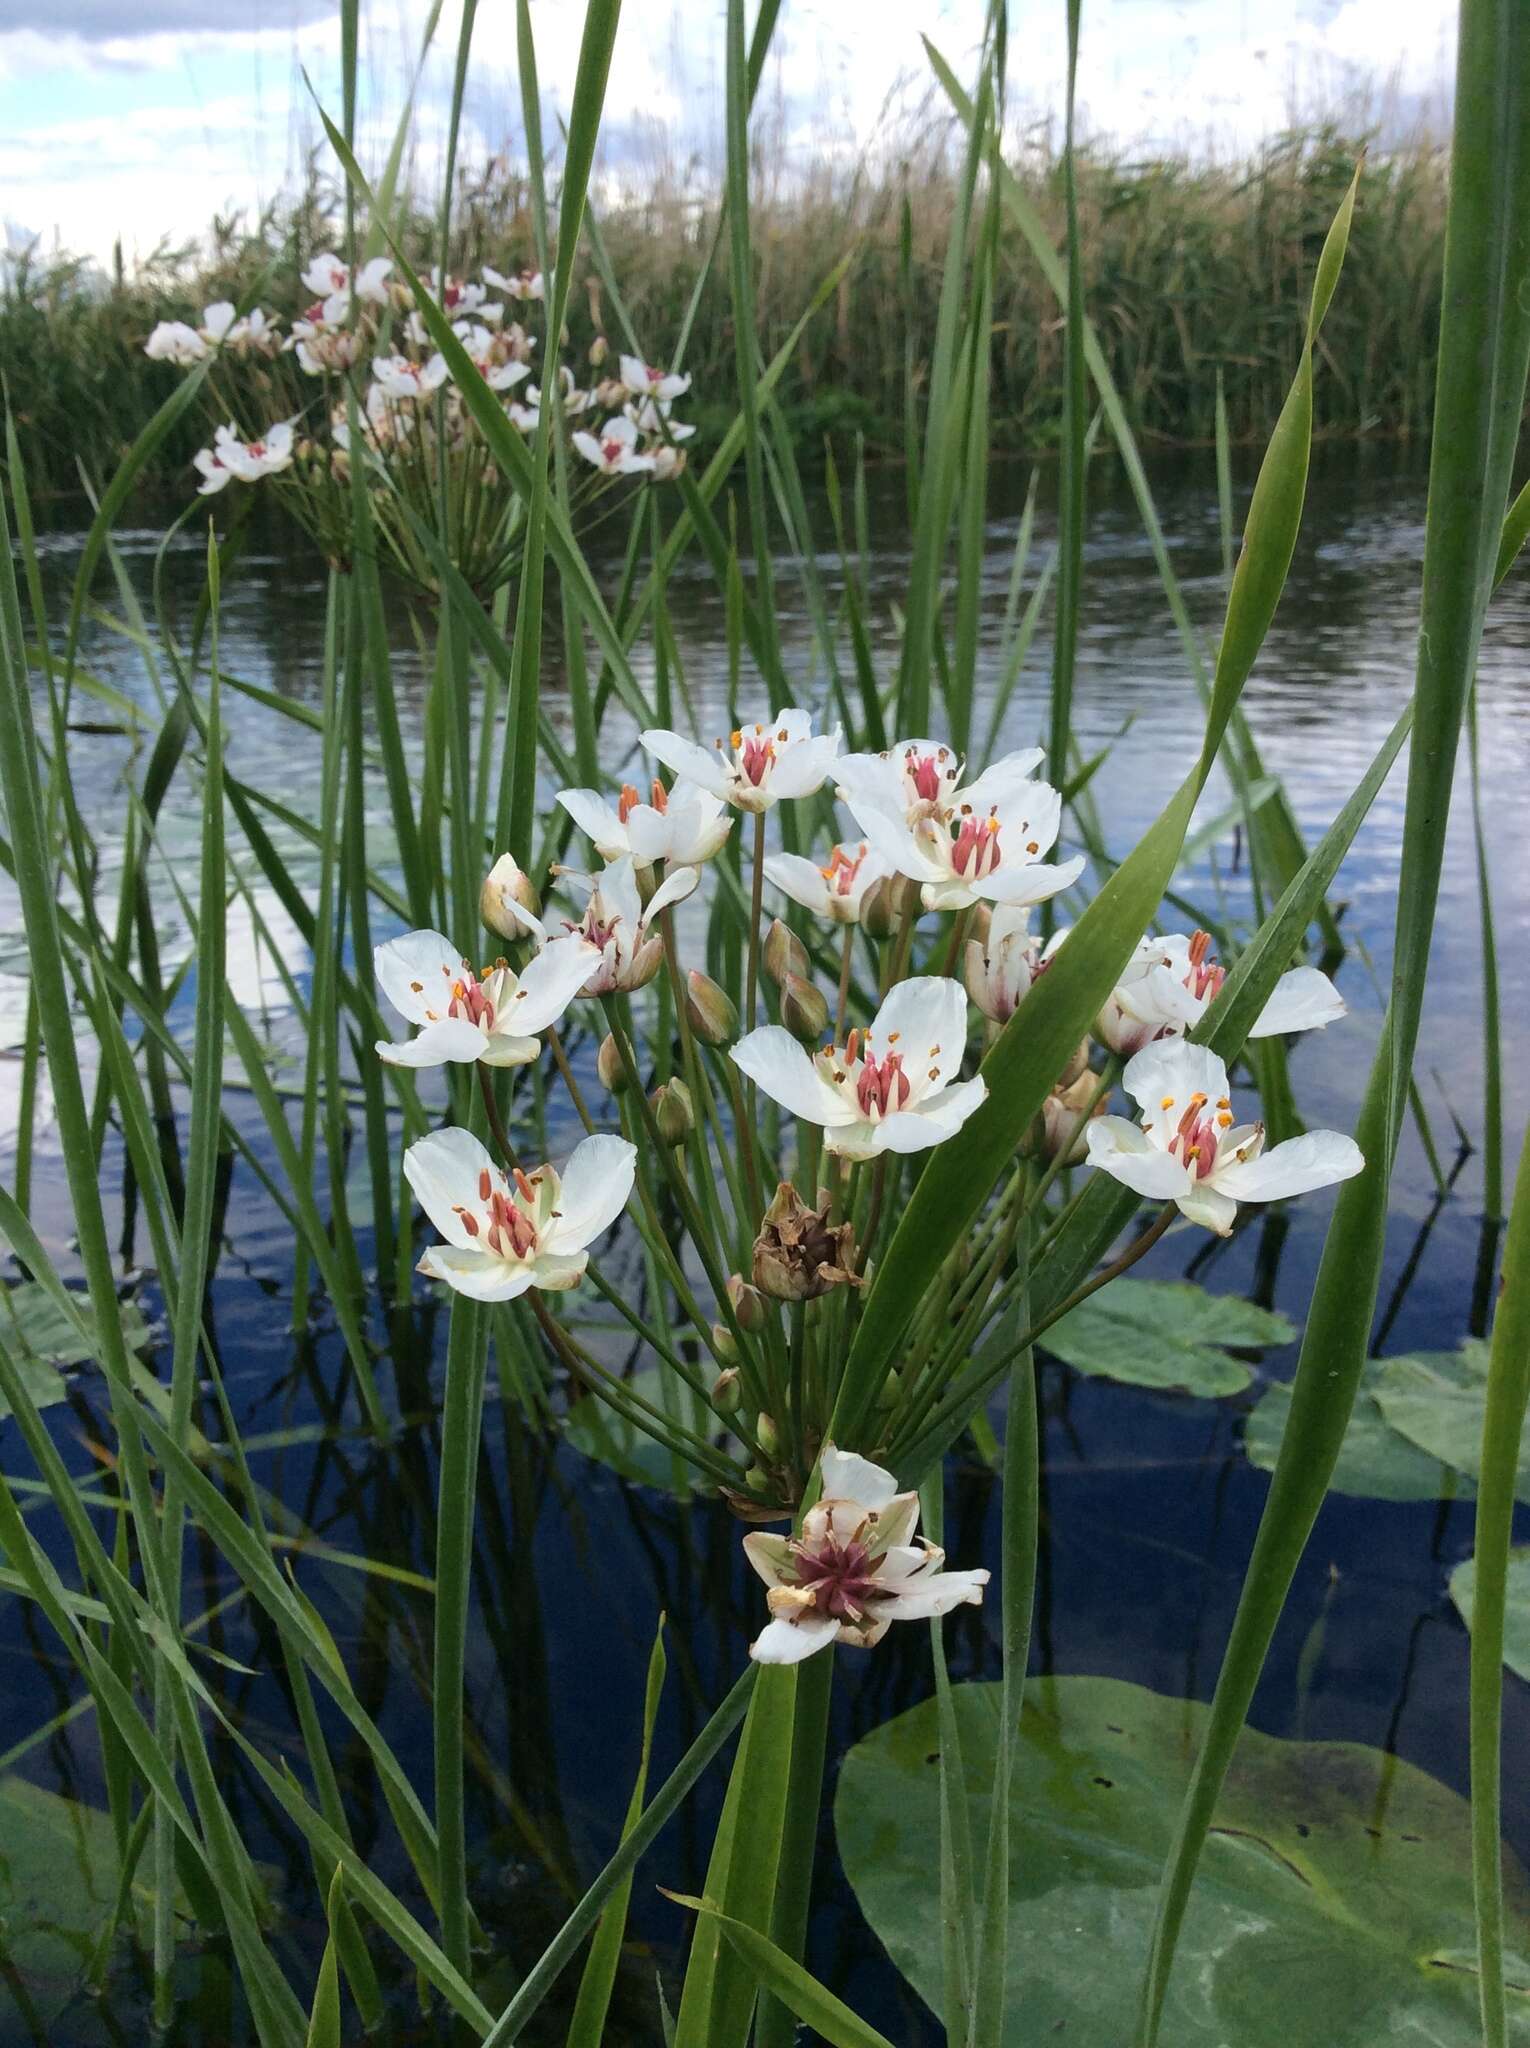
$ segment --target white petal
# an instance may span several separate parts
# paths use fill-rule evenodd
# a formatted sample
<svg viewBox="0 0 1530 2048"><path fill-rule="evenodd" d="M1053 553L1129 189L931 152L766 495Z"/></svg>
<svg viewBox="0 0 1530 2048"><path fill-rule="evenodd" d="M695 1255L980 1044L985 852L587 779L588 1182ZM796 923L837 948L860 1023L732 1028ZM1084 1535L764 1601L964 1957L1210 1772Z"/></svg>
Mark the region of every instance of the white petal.
<svg viewBox="0 0 1530 2048"><path fill-rule="evenodd" d="M1250 1031L1250 1037L1264 1037L1325 1027L1346 1014L1346 1005L1331 980L1315 967L1299 967L1283 975Z"/></svg>
<svg viewBox="0 0 1530 2048"><path fill-rule="evenodd" d="M805 1049L781 1026L763 1026L743 1037L729 1055L740 1069L788 1112L829 1129L844 1128L859 1121L851 1104L823 1079Z"/></svg>
<svg viewBox="0 0 1530 2048"><path fill-rule="evenodd" d="M796 798L811 794L819 788L833 767L840 744L840 735L836 733L801 740L787 746L778 757L770 775L771 794L778 798Z"/></svg>
<svg viewBox="0 0 1530 2048"><path fill-rule="evenodd" d="M890 1591L913 1578L938 1572L943 1566L945 1553L938 1545L903 1542L896 1544L888 1544L879 1552L878 1580L883 1589Z"/></svg>
<svg viewBox="0 0 1530 2048"><path fill-rule="evenodd" d="M953 1136L987 1097L986 1082L979 1076L943 1091L930 1101L885 1117L878 1127L879 1149L901 1154L922 1150Z"/></svg>
<svg viewBox="0 0 1530 2048"><path fill-rule="evenodd" d="M480 1301L503 1301L519 1297L533 1284L531 1267L524 1263L513 1264L485 1251L438 1246L428 1249L419 1263L421 1272L446 1282L457 1292Z"/></svg>
<svg viewBox="0 0 1530 2048"><path fill-rule="evenodd" d="M647 804L638 804L629 811L625 829L625 848L639 865L649 865L658 860L669 856L676 840L676 820L672 810L662 812Z"/></svg>
<svg viewBox="0 0 1530 2048"><path fill-rule="evenodd" d="M599 959L599 949L575 932L552 940L534 956L520 976L517 988L495 1020L496 1031L533 1036L558 1021L589 977Z"/></svg>
<svg viewBox="0 0 1530 2048"><path fill-rule="evenodd" d="M1238 1205L1209 1181L1195 1181L1189 1191L1178 1198L1178 1206L1187 1219L1222 1236L1229 1236Z"/></svg>
<svg viewBox="0 0 1530 2048"><path fill-rule="evenodd" d="M1085 865L1083 856L1076 857L1059 865L1030 862L1013 867L1003 863L987 876L973 879L969 885L975 895L993 902L1017 905L1035 904L1054 897L1077 880Z"/></svg>
<svg viewBox="0 0 1530 2048"><path fill-rule="evenodd" d="M970 804L975 812L984 812L996 807L1005 807L1013 802L1022 801L1021 786L1029 784L1035 770L1044 759L1044 750L1039 747L1014 752L1001 758L970 783L961 786L958 795L961 802Z"/></svg>
<svg viewBox="0 0 1530 2048"><path fill-rule="evenodd" d="M940 1616L963 1604L979 1604L990 1576L986 1569L957 1571L934 1570L914 1580L885 1599L877 1602L877 1615L902 1620L912 1620Z"/></svg>
<svg viewBox="0 0 1530 2048"><path fill-rule="evenodd" d="M1090 1121L1086 1136L1089 1164L1100 1167L1138 1194L1150 1197L1182 1197L1192 1181L1189 1171L1179 1160L1151 1143L1140 1127L1121 1117L1109 1115Z"/></svg>
<svg viewBox="0 0 1530 2048"><path fill-rule="evenodd" d="M764 864L765 878L793 901L821 916L829 915L829 891L821 870L815 863L799 855L781 853L768 856Z"/></svg>
<svg viewBox="0 0 1530 2048"><path fill-rule="evenodd" d="M1129 1061L1122 1076L1123 1088L1156 1120L1161 1115L1177 1121L1194 1093L1200 1093L1215 1105L1228 1095L1227 1073L1223 1062L1205 1047L1178 1038L1147 1045Z"/></svg>
<svg viewBox="0 0 1530 2048"><path fill-rule="evenodd" d="M540 1291L566 1291L578 1285L588 1267L588 1253L582 1251L573 1255L560 1254L539 1250L532 1261L530 1284Z"/></svg>
<svg viewBox="0 0 1530 2048"><path fill-rule="evenodd" d="M463 954L442 934L432 930L420 930L401 935L374 948L374 971L380 988L394 1009L411 1022L422 1024L443 1015L450 1000L451 983L462 974Z"/></svg>
<svg viewBox="0 0 1530 2048"><path fill-rule="evenodd" d="M889 1506L898 1496L898 1487L892 1474L859 1454L842 1451L827 1443L821 1453L820 1470L823 1498L850 1500L867 1509L880 1510Z"/></svg>
<svg viewBox="0 0 1530 2048"><path fill-rule="evenodd" d="M634 1182L636 1151L634 1145L614 1135L598 1134L585 1137L573 1152L562 1177L555 1227L547 1234L548 1248L566 1256L584 1249L612 1223L625 1205Z"/></svg>
<svg viewBox="0 0 1530 2048"><path fill-rule="evenodd" d="M909 1545L917 1526L919 1514L919 1500L916 1492L897 1493L886 1506L878 1509L876 1527L870 1538L870 1548L877 1555Z"/></svg>
<svg viewBox="0 0 1530 2048"><path fill-rule="evenodd" d="M959 1069L966 1047L968 1003L965 989L957 980L941 976L914 976L899 983L888 993L865 1037L879 1058L892 1051L903 1055L905 1073L911 1084L911 1102L916 1105L922 1096L942 1086Z"/></svg>
<svg viewBox="0 0 1530 2048"><path fill-rule="evenodd" d="M750 1647L750 1657L757 1662L776 1664L795 1664L832 1643L842 1630L840 1621L814 1615L806 1615L800 1620L775 1619L771 1621Z"/></svg>
<svg viewBox="0 0 1530 2048"><path fill-rule="evenodd" d="M628 834L617 811L594 789L572 788L559 791L555 799L592 841L603 859L612 860L629 851Z"/></svg>
<svg viewBox="0 0 1530 2048"><path fill-rule="evenodd" d="M473 1248L475 1241L456 1212L456 1205L478 1206L483 1173L489 1172L493 1185L503 1188L507 1182L481 1142L466 1129L450 1125L427 1134L407 1148L404 1158L404 1175L432 1224L449 1243L463 1249Z"/></svg>
<svg viewBox="0 0 1530 2048"><path fill-rule="evenodd" d="M374 1050L385 1063L404 1067L423 1068L448 1063L475 1063L488 1051L489 1039L481 1027L464 1018L443 1018L426 1026L411 1039L398 1043L377 1040Z"/></svg>
<svg viewBox="0 0 1530 2048"><path fill-rule="evenodd" d="M788 1538L782 1534L756 1530L743 1537L743 1550L750 1565L768 1586L775 1586L790 1577L792 1560Z"/></svg>
<svg viewBox="0 0 1530 2048"><path fill-rule="evenodd" d="M488 1037L484 1050L478 1056L481 1065L498 1068L508 1068L530 1064L538 1059L542 1050L541 1040L534 1037L524 1037L496 1028Z"/></svg>
<svg viewBox="0 0 1530 2048"><path fill-rule="evenodd" d="M700 870L693 866L672 867L645 907L642 918L644 925L651 923L662 911L692 894L700 883Z"/></svg>
<svg viewBox="0 0 1530 2048"><path fill-rule="evenodd" d="M643 748L674 772L714 794L726 797L730 789L729 762L718 749L708 749L670 729L646 729L639 735Z"/></svg>
<svg viewBox="0 0 1530 2048"><path fill-rule="evenodd" d="M851 754L838 758L834 770L839 794L854 812L858 803L897 814L904 811L904 792L901 771L895 759L879 754Z"/></svg>
<svg viewBox="0 0 1530 2048"><path fill-rule="evenodd" d="M1315 1131L1287 1141L1262 1154L1216 1171L1213 1176L1217 1188L1236 1200L1271 1201L1297 1195L1353 1177L1364 1168L1364 1157L1352 1138L1332 1131Z"/></svg>

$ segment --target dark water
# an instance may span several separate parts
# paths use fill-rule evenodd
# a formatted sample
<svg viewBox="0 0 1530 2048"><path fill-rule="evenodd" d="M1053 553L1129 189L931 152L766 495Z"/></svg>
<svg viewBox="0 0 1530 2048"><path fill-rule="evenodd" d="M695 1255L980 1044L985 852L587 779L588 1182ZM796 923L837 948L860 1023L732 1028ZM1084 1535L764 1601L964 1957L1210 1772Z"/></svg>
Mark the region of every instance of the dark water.
<svg viewBox="0 0 1530 2048"><path fill-rule="evenodd" d="M644 1672L658 1614L669 1615L670 1675L650 1784L657 1785L743 1664L762 1612L728 1515L625 1485L603 1466L534 1439L492 1400L485 1428L468 1686L475 1900L498 1957L482 1989L490 2006L530 1963L615 1842L635 1766ZM1034 1669L1126 1677L1175 1695L1209 1695L1267 1482L1242 1456L1240 1426L1266 1377L1288 1376L1295 1349L1267 1354L1247 1396L1215 1403L1147 1393L1044 1366L1045 1516ZM379 1448L337 1395L344 1355L322 1301L301 1333L291 1330L291 1244L247 1173L234 1172L213 1299L214 1338L257 1479L332 1548L429 1575L444 1313L425 1299L377 1335L407 1426ZM1282 777L1309 840L1327 825L1371 759L1410 691L1424 507L1422 470L1395 450L1321 451L1288 592L1244 701L1269 769ZM1261 1729L1382 1745L1465 1790L1467 1637L1445 1593L1446 1574L1471 1548L1470 1508L1333 1498L1324 1509L1290 1599L1252 1715ZM1439 1200L1411 1127L1398 1164L1379 1349L1450 1349L1470 1327L1480 1234L1481 1156L1457 1150L1455 1122L1480 1137L1482 1082L1477 891L1463 775L1449 846L1418 1070L1452 1184ZM1111 847L1125 851L1179 780L1200 738L1200 708L1124 483L1104 464L1094 480L1075 719L1086 756L1131 723L1093 785ZM1530 1107L1530 966L1527 962L1530 595L1521 576L1494 604L1479 684L1484 797L1499 930L1509 1157ZM1295 1050L1292 1073L1306 1120L1351 1129L1379 1025L1403 822L1401 766L1366 820L1338 883L1351 950L1338 976L1352 1016ZM340 1643L363 1698L429 1804L431 1603L424 1591L310 1555L296 1569ZM275 533L225 596L224 666L289 697L317 701L324 588L314 567ZM653 1887L699 1890L723 1780L716 1772L640 1868L632 1929L653 1951L626 1971L611 2040L656 2041L654 1966L673 1984L686 1921ZM1195 1275L1218 1292L1257 1293L1301 1322L1330 1204L1318 1195L1222 1246L1177 1233L1157 1249L1149 1271ZM896 2040L937 2037L886 1963L839 1877L825 1818L809 1963ZM306 1851L225 1737L213 1752L241 1828L273 1875L284 1918L274 1937L298 1983L311 1982L324 1932ZM217 1681L246 1733L272 1756L300 1747L270 1634L249 1603L234 1602L207 1630L208 1644L253 1670ZM1218 520L1209 462L1156 469L1159 508L1193 615L1209 629L1221 604ZM928 1691L924 1632L906 1629L869 1656L840 1659L830 1765L850 1742ZM0 1605L7 1740L19 1744L75 1698L73 1673L28 1607ZM230 767L302 811L315 799L319 749L246 699L228 698ZM0 1969L0 2043L102 2044L142 2034L144 1984L124 1960L107 1997L39 2024ZM703 705L720 703L727 683L724 605L708 574L694 565L672 585L671 608L690 687ZM102 1804L101 1751L87 1713L7 1761L29 1781ZM208 2047L248 2038L216 1953L187 1956L177 2041ZM946 1545L961 1564L996 1558L999 1501L986 1472L953 1469ZM365 1768L347 1780L352 1824L375 1869L426 1919ZM1529 1688L1508 1678L1506 1829L1530 1856ZM887 656L907 550L896 477L876 505L879 652ZM127 754L117 739L84 738L75 767L93 824L110 842ZM81 1376L53 1431L72 1469L87 1473L105 1409L99 1384ZM295 1045L276 977L235 934L233 985L281 1043ZM949 1626L956 1675L997 1675L996 1611L963 1609ZM822 690L806 612L783 565L781 637L807 702ZM152 702L152 686L132 646L98 630L84 659L119 688ZM1247 898L1226 842L1184 884L1239 916ZM1028 744L1043 716L1047 649L1039 637L1005 737ZM443 2041L448 2028L413 2013L407 1971L375 1944L398 1995L391 2041ZM38 1219L67 1271L67 1212L45 1142L39 1173ZM215 1604L233 1585L213 1551L188 1552L187 1611ZM1016 519L993 521L989 670ZM171 591L188 608L201 579L200 545L189 543L167 563ZM129 573L146 590L156 534L124 535ZM0 980L0 1028L19 1034L21 981ZM417 719L422 679L404 651L398 681L408 717ZM25 964L3 900L0 970ZM79 536L58 534L50 554L60 578L72 568ZM301 976L301 947L275 905L262 901ZM171 849L195 845L190 814L167 822ZM0 1423L7 1471L26 1468L13 1429ZM32 1525L64 1548L52 1508L37 1508ZM129 1261L148 1255L123 1218Z"/></svg>

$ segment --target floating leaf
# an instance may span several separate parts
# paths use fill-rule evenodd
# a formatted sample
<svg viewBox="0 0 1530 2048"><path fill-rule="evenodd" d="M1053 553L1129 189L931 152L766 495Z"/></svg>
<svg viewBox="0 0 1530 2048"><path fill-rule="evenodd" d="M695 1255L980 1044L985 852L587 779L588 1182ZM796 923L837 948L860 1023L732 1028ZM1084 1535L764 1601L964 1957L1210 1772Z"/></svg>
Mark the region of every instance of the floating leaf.
<svg viewBox="0 0 1530 2048"><path fill-rule="evenodd" d="M1513 1549L1509 1555L1503 1661L1518 1676L1530 1683L1530 1546ZM1454 1568L1449 1579L1450 1596L1469 1630L1472 1625L1475 1578L1475 1558L1468 1558Z"/></svg>
<svg viewBox="0 0 1530 2048"><path fill-rule="evenodd" d="M60 1369L85 1363L93 1354L90 1347L40 1282L27 1281L5 1290L0 1301L0 1342L12 1358L39 1409L63 1400L68 1387ZM141 1350L148 1343L149 1329L141 1312L134 1303L121 1303L119 1310L124 1337L130 1350ZM74 1302L87 1328L93 1326L93 1308L85 1295L77 1295ZM0 1398L0 1418L10 1415L9 1405Z"/></svg>
<svg viewBox="0 0 1530 2048"><path fill-rule="evenodd" d="M1376 1399L1376 1386L1388 1360L1369 1360L1362 1374L1358 1395L1330 1485L1334 1492L1400 1502L1446 1498L1471 1499L1474 1490L1470 1481L1391 1428ZM1269 1386L1249 1416L1245 1427L1244 1448L1251 1463L1266 1471L1273 1470L1290 1412L1291 1390L1286 1382Z"/></svg>
<svg viewBox="0 0 1530 2048"><path fill-rule="evenodd" d="M1371 2048L1383 2039L1473 2048L1482 2040L1474 1970L1469 1805L1416 1767L1360 1745L1282 1741L1245 1729L1217 1807L1170 1981L1163 2036L1178 2048L1285 2048L1313 2017L1325 2048ZM1014 1861L1009 1916L1006 2040L1118 2043L1134 2039L1142 1968L1163 1864L1208 1710L1114 1679L1075 1677L1038 1682L1026 1692L1011 1814L1024 1854ZM834 1812L841 1858L865 1915L900 1969L934 2010L942 1998L941 1925L930 1882L930 1846L939 1836L939 1736L933 1699L881 1726L852 1749L842 1768ZM954 1691L962 1761L975 1839L985 1831L1002 1688L976 1683ZM1509 1957L1512 2041L1530 2044L1530 1959ZM1512 1925L1530 1916L1530 1879L1505 1855L1506 1908Z"/></svg>
<svg viewBox="0 0 1530 2048"><path fill-rule="evenodd" d="M1228 1356L1227 1347L1261 1348L1289 1343L1296 1333L1286 1317L1234 1297L1211 1295L1197 1285L1125 1278L1116 1280L1061 1319L1042 1339L1045 1350L1082 1372L1131 1384L1216 1397L1241 1392L1252 1376L1249 1366Z"/></svg>
<svg viewBox="0 0 1530 2048"><path fill-rule="evenodd" d="M1474 1480L1479 1474L1490 1350L1486 1344L1472 1338L1456 1352L1403 1355L1386 1361L1376 1383L1376 1400L1388 1424L1423 1451ZM1528 1428L1520 1442L1516 1498L1530 1503L1530 1432Z"/></svg>

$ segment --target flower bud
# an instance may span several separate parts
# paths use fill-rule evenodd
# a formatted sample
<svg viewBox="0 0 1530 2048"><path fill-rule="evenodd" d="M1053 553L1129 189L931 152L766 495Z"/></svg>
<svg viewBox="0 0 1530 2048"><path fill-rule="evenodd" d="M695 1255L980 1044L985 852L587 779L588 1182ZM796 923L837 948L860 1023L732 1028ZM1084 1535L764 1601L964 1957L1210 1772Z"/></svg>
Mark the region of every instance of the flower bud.
<svg viewBox="0 0 1530 2048"><path fill-rule="evenodd" d="M866 889L861 900L859 921L863 930L874 939L881 940L891 937L898 921L894 901L895 885L900 878L888 875L880 877Z"/></svg>
<svg viewBox="0 0 1530 2048"><path fill-rule="evenodd" d="M829 1013L827 1000L819 989L810 982L790 972L781 981L781 1021L787 1030L804 1045L816 1046L828 1029Z"/></svg>
<svg viewBox="0 0 1530 2048"><path fill-rule="evenodd" d="M711 1394L712 1406L718 1414L731 1415L737 1412L742 1402L742 1387L739 1373L735 1367L728 1367L719 1373L713 1383Z"/></svg>
<svg viewBox="0 0 1530 2048"><path fill-rule="evenodd" d="M627 970L620 980L620 987L626 990L635 990L646 986L659 972L663 959L663 941L658 935L644 940L634 954Z"/></svg>
<svg viewBox="0 0 1530 2048"><path fill-rule="evenodd" d="M779 987L790 974L805 980L811 975L811 963L806 950L799 938L779 919L774 919L769 927L763 949L763 960L766 971Z"/></svg>
<svg viewBox="0 0 1530 2048"><path fill-rule="evenodd" d="M703 1043L716 1048L737 1039L739 1031L738 1011L727 993L713 979L693 968L687 975L686 1014L692 1033Z"/></svg>
<svg viewBox="0 0 1530 2048"><path fill-rule="evenodd" d="M684 1081L674 1076L655 1090L651 1098L655 1123L661 1139L667 1146L683 1145L695 1129L695 1119L690 1093Z"/></svg>
<svg viewBox="0 0 1530 2048"><path fill-rule="evenodd" d="M652 474L657 482L671 481L687 467L688 451L666 444L653 450L654 464Z"/></svg>
<svg viewBox="0 0 1530 2048"><path fill-rule="evenodd" d="M602 1041L597 1054L597 1073L602 1084L611 1095L618 1096L625 1092L628 1086L628 1077L625 1065L614 1036L608 1033Z"/></svg>
<svg viewBox="0 0 1530 2048"><path fill-rule="evenodd" d="M792 1301L815 1299L837 1285L860 1285L859 1277L855 1274L853 1233L850 1224L828 1225L829 1200L810 1210L791 1183L781 1183L767 1210L753 1248L752 1275L756 1288L773 1299Z"/></svg>
<svg viewBox="0 0 1530 2048"><path fill-rule="evenodd" d="M1089 1067L1090 1041L1086 1036L1079 1044L1065 1066L1055 1085L1055 1091L1059 1092L1070 1088Z"/></svg>
<svg viewBox="0 0 1530 2048"><path fill-rule="evenodd" d="M737 1361L739 1355L738 1346L727 1326L721 1323L714 1323L712 1327L712 1347L715 1355L730 1366Z"/></svg>
<svg viewBox="0 0 1530 2048"><path fill-rule="evenodd" d="M755 1424L754 1433L757 1443L766 1457L776 1458L780 1449L780 1434L777 1426L770 1415L762 1411L759 1415Z"/></svg>
<svg viewBox="0 0 1530 2048"><path fill-rule="evenodd" d="M752 1333L763 1329L768 1313L764 1300L757 1290L736 1273L727 1280L727 1292L737 1321L741 1328Z"/></svg>
<svg viewBox="0 0 1530 2048"><path fill-rule="evenodd" d="M1104 1093L1091 1109L1090 1104L1097 1087L1097 1077L1086 1067L1071 1085L1049 1093L1020 1146L1023 1156L1049 1161L1056 1159L1065 1165L1079 1164L1087 1155L1087 1131L1089 1120L1106 1112L1109 1103Z"/></svg>
<svg viewBox="0 0 1530 2048"><path fill-rule="evenodd" d="M774 1490L775 1483L767 1470L759 1464L751 1464L745 1475L745 1484L751 1492L763 1497L769 1496Z"/></svg>
<svg viewBox="0 0 1530 2048"><path fill-rule="evenodd" d="M896 1368L889 1368L885 1379L877 1397L877 1407L885 1411L893 1409L901 1398L902 1384Z"/></svg>
<svg viewBox="0 0 1530 2048"><path fill-rule="evenodd" d="M609 354L609 343L604 335L597 335L590 345L588 353L588 359L592 367L599 368L606 361Z"/></svg>
<svg viewBox="0 0 1530 2048"><path fill-rule="evenodd" d="M486 929L498 936L509 939L521 938L535 932L541 909L540 895L530 879L509 854L504 854L495 862L483 884L480 901L480 914Z"/></svg>

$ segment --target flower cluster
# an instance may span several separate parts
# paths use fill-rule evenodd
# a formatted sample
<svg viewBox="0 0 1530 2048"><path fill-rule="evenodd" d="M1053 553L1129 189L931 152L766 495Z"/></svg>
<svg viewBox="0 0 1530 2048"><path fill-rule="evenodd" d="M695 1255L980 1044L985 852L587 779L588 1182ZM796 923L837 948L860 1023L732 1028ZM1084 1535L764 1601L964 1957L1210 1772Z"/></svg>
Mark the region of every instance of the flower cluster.
<svg viewBox="0 0 1530 2048"><path fill-rule="evenodd" d="M510 571L503 534L508 491L447 360L389 258L371 258L353 273L335 253L323 250L299 274L304 303L290 320L223 301L204 307L200 322L162 321L144 343L147 356L186 368L205 365L227 423L194 459L204 493L287 471L292 505L338 563L350 559L348 479L357 460L378 486L373 505L397 560L422 587L434 587L435 571L411 540L406 507L414 494L421 512L437 507L443 449L454 496L453 536L456 564L476 590L491 588ZM580 493L588 495L623 477L663 481L678 475L693 428L674 416L675 402L689 390L690 378L623 353L614 376L607 371L609 345L598 334L589 346L583 382L568 363L553 364L554 423L569 433ZM516 431L532 435L540 427L546 378L537 378L538 309L546 294L540 272L484 268L477 279L431 274L430 290L466 355Z"/></svg>

